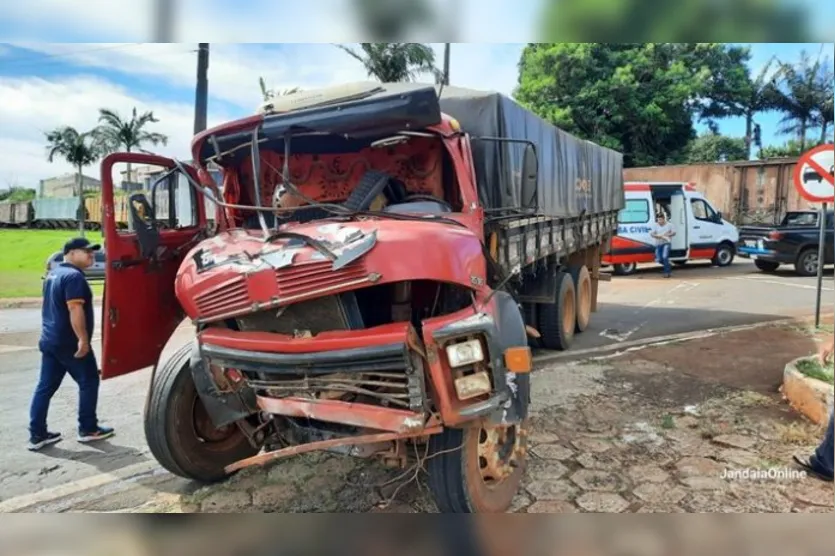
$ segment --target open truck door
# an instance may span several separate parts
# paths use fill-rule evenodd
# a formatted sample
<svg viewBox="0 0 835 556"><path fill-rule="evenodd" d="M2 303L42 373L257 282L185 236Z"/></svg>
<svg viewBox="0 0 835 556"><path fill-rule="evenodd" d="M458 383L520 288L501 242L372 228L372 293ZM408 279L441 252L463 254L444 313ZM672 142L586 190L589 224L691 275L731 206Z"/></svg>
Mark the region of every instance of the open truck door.
<svg viewBox="0 0 835 556"><path fill-rule="evenodd" d="M683 190L678 190L672 194L670 202L670 221L676 233L671 240L670 253L670 259L686 260L690 256L687 202Z"/></svg>
<svg viewBox="0 0 835 556"><path fill-rule="evenodd" d="M175 295L175 277L184 256L206 234L206 221L202 195L197 193L172 159L141 153L116 153L105 157L101 167L102 176L103 226L107 264L105 276L104 302L101 322L103 345L101 361L102 377L106 379L126 374L155 364L167 342L185 316ZM131 192L127 198L128 229L120 229L115 212L113 169L115 164L150 165L160 168L159 174L152 174L147 192ZM197 172L192 166L180 165L197 183Z"/></svg>

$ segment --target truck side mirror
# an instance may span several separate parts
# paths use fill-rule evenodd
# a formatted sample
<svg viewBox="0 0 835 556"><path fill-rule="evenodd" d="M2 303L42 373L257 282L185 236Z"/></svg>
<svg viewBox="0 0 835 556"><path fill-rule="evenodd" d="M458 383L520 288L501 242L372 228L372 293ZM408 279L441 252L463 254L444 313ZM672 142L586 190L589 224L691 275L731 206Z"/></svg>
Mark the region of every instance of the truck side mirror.
<svg viewBox="0 0 835 556"><path fill-rule="evenodd" d="M535 148L531 143L526 143L524 149L522 163L521 186L521 204L523 208L531 208L536 209L538 204L537 193L538 171L538 161Z"/></svg>

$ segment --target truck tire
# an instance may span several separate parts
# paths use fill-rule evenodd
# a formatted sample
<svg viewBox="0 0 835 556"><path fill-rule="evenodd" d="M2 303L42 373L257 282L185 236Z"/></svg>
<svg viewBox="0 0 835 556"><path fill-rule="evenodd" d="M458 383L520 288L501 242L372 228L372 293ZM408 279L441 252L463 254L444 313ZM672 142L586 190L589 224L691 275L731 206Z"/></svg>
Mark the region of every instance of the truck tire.
<svg viewBox="0 0 835 556"><path fill-rule="evenodd" d="M525 470L526 454L526 423L507 427L473 426L461 429L449 428L429 438L429 453L427 462L428 483L439 511L445 513L502 513L508 510L521 485Z"/></svg>
<svg viewBox="0 0 835 556"><path fill-rule="evenodd" d="M757 268L762 271L767 272L774 272L779 268L780 264L776 262L759 260L755 260L754 263Z"/></svg>
<svg viewBox="0 0 835 556"><path fill-rule="evenodd" d="M799 254L795 264L795 271L797 275L806 277L817 275L818 255L818 251L817 247L807 247Z"/></svg>
<svg viewBox="0 0 835 556"><path fill-rule="evenodd" d="M615 264L613 268L613 272L615 275L624 276L630 275L635 273L637 269L637 263L632 262L630 263L623 263Z"/></svg>
<svg viewBox="0 0 835 556"><path fill-rule="evenodd" d="M592 296L592 287L590 275L588 268L584 265L578 265L570 268L569 271L572 277L576 294L576 321L575 332L582 332L588 327L591 316Z"/></svg>
<svg viewBox="0 0 835 556"><path fill-rule="evenodd" d="M173 474L189 479L207 483L219 481L227 476L224 467L236 461L255 455L259 450L252 446L243 433L234 423L218 429L213 426L196 390L190 368L191 344L186 344L157 368L146 407L144 426L146 438L151 452L160 464Z"/></svg>
<svg viewBox="0 0 835 556"><path fill-rule="evenodd" d="M539 304L539 330L543 347L553 350L567 350L573 342L576 323L576 294L573 280L569 274L558 270L557 279L557 290L555 304Z"/></svg>
<svg viewBox="0 0 835 556"><path fill-rule="evenodd" d="M735 254L735 250L732 244L726 243L720 243L711 261L713 265L720 267L726 267L732 264Z"/></svg>

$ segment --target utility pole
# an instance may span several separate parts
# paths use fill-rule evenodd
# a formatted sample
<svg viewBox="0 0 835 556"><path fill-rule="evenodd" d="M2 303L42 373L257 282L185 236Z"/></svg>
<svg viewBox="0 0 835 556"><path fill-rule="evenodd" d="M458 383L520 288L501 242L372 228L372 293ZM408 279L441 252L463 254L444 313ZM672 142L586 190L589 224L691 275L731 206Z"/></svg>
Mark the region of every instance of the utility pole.
<svg viewBox="0 0 835 556"><path fill-rule="evenodd" d="M209 43L199 43L197 65L197 74L195 99L194 132L195 135L206 129L207 124L208 80L209 54Z"/></svg>
<svg viewBox="0 0 835 556"><path fill-rule="evenodd" d="M154 42L159 43L168 43L173 42L173 17L172 0L156 0L154 8L153 20L152 21Z"/></svg>
<svg viewBox="0 0 835 556"><path fill-rule="evenodd" d="M444 50L444 67L443 71L444 75L443 79L443 83L445 86L449 86L450 61L450 43L445 43Z"/></svg>

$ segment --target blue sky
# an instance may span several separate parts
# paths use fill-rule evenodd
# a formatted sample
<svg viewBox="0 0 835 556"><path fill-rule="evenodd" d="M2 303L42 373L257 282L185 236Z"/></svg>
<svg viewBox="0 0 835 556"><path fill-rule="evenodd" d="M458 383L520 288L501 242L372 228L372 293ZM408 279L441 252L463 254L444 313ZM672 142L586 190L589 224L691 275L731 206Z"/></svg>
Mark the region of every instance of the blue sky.
<svg viewBox="0 0 835 556"><path fill-rule="evenodd" d="M759 44L746 44L751 50L751 60L749 64L752 70L752 74L756 76L772 56L786 62L799 61L801 57L801 52L805 50L814 57L823 49L823 55L828 56L830 67L835 59L835 46L831 43L789 44L783 43L763 43ZM784 143L789 137L777 133L782 115L776 112L764 112L755 116L755 122L760 124L763 145L778 144ZM719 133L742 138L745 134L745 118L730 118L719 121ZM696 125L698 131L704 132L707 127L703 125ZM816 130L809 134L815 137L820 133ZM828 136L832 138L832 129Z"/></svg>
<svg viewBox="0 0 835 556"><path fill-rule="evenodd" d="M42 133L60 125L71 125L83 130L95 126L98 107L109 107L126 114L135 106L140 110L153 110L161 121L154 129L170 136L169 144L159 149L161 153L188 158L192 126L196 43L56 43L0 43L0 148L4 162L0 167L0 188L12 185L35 186L40 179L72 170L61 162L46 162ZM278 89L296 86L307 88L367 78L360 64L330 44L241 44L212 42L209 75L209 126L253 113L259 101L258 77L263 75L269 85ZM510 93L516 84L518 60L523 43L501 44L454 44L450 74L455 85ZM785 61L798 60L802 48L817 54L821 44L754 44L752 50L751 70L756 73L773 54ZM759 114L764 144L781 143L788 138L775 136L779 114ZM735 137L744 135L744 121L738 118L719 121L721 132ZM122 23L108 19L117 35ZM126 4L124 16L130 18L132 8ZM78 27L65 38L75 39ZM434 43L440 59L442 44ZM831 61L833 44L826 45ZM96 175L97 170L92 166L86 173Z"/></svg>

